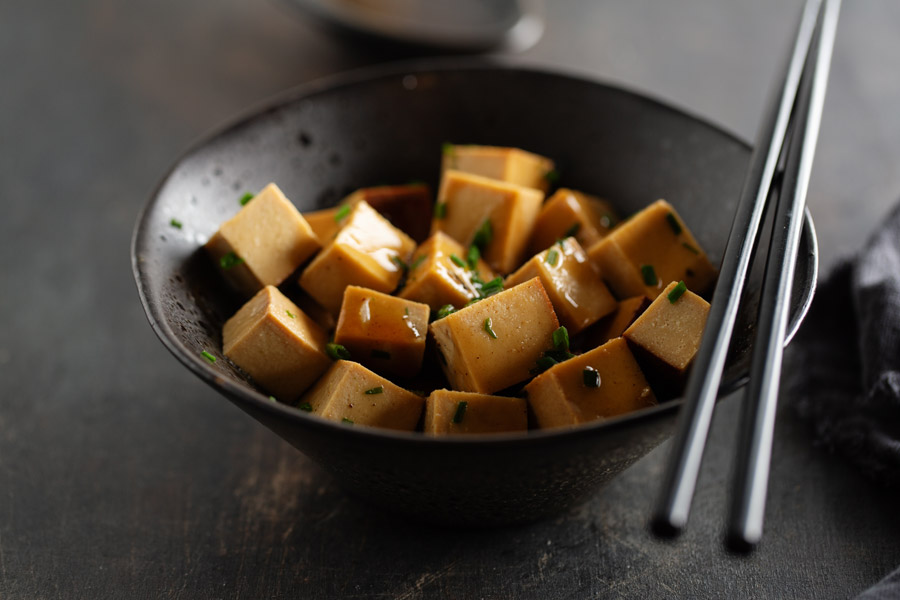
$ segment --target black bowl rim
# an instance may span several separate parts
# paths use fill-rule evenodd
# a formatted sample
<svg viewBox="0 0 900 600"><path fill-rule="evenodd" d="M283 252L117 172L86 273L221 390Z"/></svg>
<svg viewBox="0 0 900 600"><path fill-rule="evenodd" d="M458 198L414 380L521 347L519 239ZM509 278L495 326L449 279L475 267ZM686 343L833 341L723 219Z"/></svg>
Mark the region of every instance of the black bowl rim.
<svg viewBox="0 0 900 600"><path fill-rule="evenodd" d="M578 441L598 434L599 430L632 428L656 420L666 418L684 404L680 398L621 416L568 428L509 433L437 437L415 432L404 432L371 427L354 428L306 413L289 405L271 401L268 396L245 385L223 377L209 364L183 345L160 317L160 309L148 292L150 280L142 270L139 249L149 246L144 242L147 216L155 206L161 190L181 163L209 142L264 114L296 101L338 88L391 77L439 72L458 72L492 70L515 71L527 74L572 80L604 88L685 118L722 135L750 151L751 145L733 133L703 118L642 92L637 92L618 84L604 82L593 76L506 58L450 58L418 59L365 67L330 75L292 87L254 105L193 141L175 160L159 181L137 216L130 247L132 270L141 303L150 326L167 349L194 374L240 407L242 402L248 402L254 410L291 421L300 426L338 435L372 439L406 447L462 446L466 447L487 445L512 450L524 444L531 446ZM818 244L812 218L807 208L805 215L805 233L809 243L810 281L809 290L790 326L785 345L793 338L810 307L816 288L818 272ZM719 399L744 386L748 378L744 376L719 388Z"/></svg>

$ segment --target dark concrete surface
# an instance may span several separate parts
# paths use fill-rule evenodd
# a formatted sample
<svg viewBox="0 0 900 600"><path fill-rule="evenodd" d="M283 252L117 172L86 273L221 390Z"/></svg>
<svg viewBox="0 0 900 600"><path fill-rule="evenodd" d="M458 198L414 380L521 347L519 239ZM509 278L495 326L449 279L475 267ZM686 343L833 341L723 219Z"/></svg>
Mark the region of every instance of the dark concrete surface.
<svg viewBox="0 0 900 600"><path fill-rule="evenodd" d="M739 397L719 405L689 531L674 543L658 543L646 532L646 516L670 445L665 443L581 508L549 521L519 528L472 532L430 529L389 517L345 496L320 469L188 374L157 341L143 317L130 272L128 245L136 213L160 177L189 143L227 118L282 89L329 73L418 54L408 49L366 45L334 35L278 0L109 1L64 2L7 0L0 5L0 391L0 598L594 598L851 597L900 564L900 495L869 484L841 459L814 447L806 426L782 409L776 432L766 536L759 551L747 559L726 555L720 541ZM582 73L650 93L750 139L793 29L799 1L764 0L757 2L569 0L549 3L546 37L520 57L527 62ZM845 2L810 195L825 270L856 248L900 195L900 5L893 0Z"/></svg>

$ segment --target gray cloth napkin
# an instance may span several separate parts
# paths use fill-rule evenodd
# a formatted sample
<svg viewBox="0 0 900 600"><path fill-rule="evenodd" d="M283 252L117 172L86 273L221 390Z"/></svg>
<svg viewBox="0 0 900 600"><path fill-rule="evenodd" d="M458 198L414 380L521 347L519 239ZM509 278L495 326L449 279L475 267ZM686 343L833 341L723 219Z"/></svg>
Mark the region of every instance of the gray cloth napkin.
<svg viewBox="0 0 900 600"><path fill-rule="evenodd" d="M856 258L840 265L819 288L809 313L792 347L793 360L801 361L802 368L792 369L793 376L787 380L788 397L796 399L795 406L800 415L811 422L818 442L829 449L841 452L858 465L868 476L888 486L900 486L900 205L879 228ZM865 600L900 597L900 568L861 596Z"/></svg>

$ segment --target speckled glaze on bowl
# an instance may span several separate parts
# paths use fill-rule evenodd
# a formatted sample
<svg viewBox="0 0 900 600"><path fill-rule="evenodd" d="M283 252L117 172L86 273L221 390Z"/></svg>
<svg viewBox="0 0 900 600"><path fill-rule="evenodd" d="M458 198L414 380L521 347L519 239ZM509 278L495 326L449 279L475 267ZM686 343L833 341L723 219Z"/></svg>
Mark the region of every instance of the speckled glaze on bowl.
<svg viewBox="0 0 900 600"><path fill-rule="evenodd" d="M132 244L132 262L139 293L151 325L166 347L190 370L260 422L326 468L347 491L383 507L421 519L456 525L496 525L534 520L572 507L671 435L679 400L622 417L565 431L443 439L337 424L271 401L221 354L221 325L240 305L242 300L227 289L199 246L238 208L241 194L275 180L301 211L327 207L355 188L386 182L425 180L436 188L442 142L518 146L556 159L565 185L606 196L626 215L661 197L673 203L717 265L723 251L749 156L749 146L722 130L651 99L621 89L571 76L480 62L434 61L390 66L338 76L289 91L195 145L174 165L139 216ZM722 391L736 388L746 379L760 277L748 284L748 295L733 340ZM817 263L814 230L808 214L792 298L792 332L799 324L813 295ZM205 350L220 358L212 365L200 355Z"/></svg>

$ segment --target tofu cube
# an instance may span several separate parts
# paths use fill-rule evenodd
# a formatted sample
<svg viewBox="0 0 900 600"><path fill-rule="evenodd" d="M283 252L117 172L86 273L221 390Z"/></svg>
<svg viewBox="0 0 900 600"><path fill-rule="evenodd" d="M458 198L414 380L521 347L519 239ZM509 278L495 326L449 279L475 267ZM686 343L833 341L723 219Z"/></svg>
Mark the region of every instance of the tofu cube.
<svg viewBox="0 0 900 600"><path fill-rule="evenodd" d="M274 286L266 286L237 311L223 326L223 353L247 373L262 387L282 402L293 402L332 364L325 352L327 333Z"/></svg>
<svg viewBox="0 0 900 600"><path fill-rule="evenodd" d="M428 186L423 183L412 183L400 185L388 185L363 188L356 191L345 199L342 203L352 205L361 200L366 202L396 227L403 231L417 242L422 242L428 237L431 223L433 204Z"/></svg>
<svg viewBox="0 0 900 600"><path fill-rule="evenodd" d="M415 256L412 260L406 283L398 295L403 298L427 304L434 311L447 304L459 308L480 295L477 279L485 283L497 276L483 259L478 259L473 270L469 268L467 250L452 238L439 230L417 249Z"/></svg>
<svg viewBox="0 0 900 600"><path fill-rule="evenodd" d="M381 374L407 378L416 375L421 367L426 345L430 310L428 305L406 300L357 286L348 286L345 292L333 342L344 346L350 353L352 359Z"/></svg>
<svg viewBox="0 0 900 600"><path fill-rule="evenodd" d="M340 206L320 210L303 213L303 216L323 246L332 240L344 223L349 213L349 209Z"/></svg>
<svg viewBox="0 0 900 600"><path fill-rule="evenodd" d="M593 262L588 259L586 254L575 238L570 237L560 241L532 258L517 271L506 278L506 286L511 287L535 277L539 277L551 301L559 321L574 335L614 311L617 305L616 301L602 280L599 270Z"/></svg>
<svg viewBox="0 0 900 600"><path fill-rule="evenodd" d="M516 148L470 145L446 145L443 150L442 173L452 169L541 190L546 193L549 186L549 175L554 171L554 164L552 160L539 155Z"/></svg>
<svg viewBox="0 0 900 600"><path fill-rule="evenodd" d="M508 274L521 263L544 196L543 192L535 189L491 179L454 170L447 170L443 174L438 195L435 217L432 222L432 233L443 231L465 246L483 244L482 255L492 268L502 274Z"/></svg>
<svg viewBox="0 0 900 600"><path fill-rule="evenodd" d="M543 206L538 216L529 244L529 253L535 254L547 248L558 240L572 235L585 248L589 248L604 237L619 220L611 204L604 200L573 190L562 188L554 193Z"/></svg>
<svg viewBox="0 0 900 600"><path fill-rule="evenodd" d="M716 271L694 237L672 207L665 201L659 200L633 216L588 250L589 257L597 263L614 293L621 298L644 295L654 300L668 282L683 280L690 289L702 294L709 290L716 277Z"/></svg>
<svg viewBox="0 0 900 600"><path fill-rule="evenodd" d="M424 433L434 435L514 432L527 430L527 406L524 398L498 396L442 389L433 391L425 402Z"/></svg>
<svg viewBox="0 0 900 600"><path fill-rule="evenodd" d="M422 414L424 398L402 388L355 362L338 360L300 400L297 407L320 417L348 425L362 425L407 431L415 430Z"/></svg>
<svg viewBox="0 0 900 600"><path fill-rule="evenodd" d="M539 428L551 428L571 426L620 415L656 404L656 398L624 339L616 338L589 352L557 364L538 376L524 388Z"/></svg>
<svg viewBox="0 0 900 600"><path fill-rule="evenodd" d="M671 282L635 322L626 329L624 335L651 381L670 392L678 393L685 382L688 370L699 347L709 310L709 303L689 290L680 293L679 282Z"/></svg>
<svg viewBox="0 0 900 600"><path fill-rule="evenodd" d="M444 372L453 389L488 394L504 389L529 378L531 370L544 351L553 347L552 334L560 326L551 303L539 279L535 278L473 304L432 323L431 330L435 339Z"/></svg>
<svg viewBox="0 0 900 600"><path fill-rule="evenodd" d="M241 293L251 296L267 285L278 285L321 247L318 240L307 222L276 185L272 182L250 200L236 215L224 223L205 245L205 249L220 268L227 281Z"/></svg>
<svg viewBox="0 0 900 600"><path fill-rule="evenodd" d="M361 201L353 206L345 224L336 235L304 270L299 280L300 286L321 305L335 315L339 313L345 287L349 285L357 285L387 293L394 291L403 274L404 265L411 257L415 248L415 242L404 233L393 226L365 202Z"/></svg>
<svg viewBox="0 0 900 600"><path fill-rule="evenodd" d="M625 330L649 307L651 300L645 296L636 296L619 302L615 311L596 324L587 334L587 344L591 347L599 346L614 338L622 336Z"/></svg>

